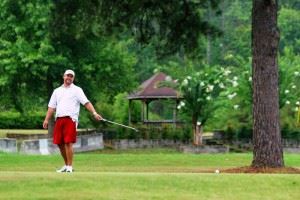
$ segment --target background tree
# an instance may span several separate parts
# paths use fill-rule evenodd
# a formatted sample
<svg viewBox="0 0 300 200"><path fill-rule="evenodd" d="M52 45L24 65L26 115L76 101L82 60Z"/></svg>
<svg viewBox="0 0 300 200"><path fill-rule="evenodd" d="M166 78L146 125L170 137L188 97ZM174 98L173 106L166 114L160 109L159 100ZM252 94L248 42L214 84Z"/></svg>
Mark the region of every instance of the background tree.
<svg viewBox="0 0 300 200"><path fill-rule="evenodd" d="M188 118L187 122L191 122L194 138L193 142L196 146L202 144L201 137L202 133L198 130L198 126L202 128L206 124L207 120L213 116L218 108L225 105L220 103L222 98L231 101L236 95L235 88L239 87L238 86L238 77L233 75L231 70L218 67L213 67L205 66L199 71L190 72L191 75L178 80L176 81L167 81L163 84L178 89L183 98L183 99L178 106L177 109L186 114Z"/></svg>

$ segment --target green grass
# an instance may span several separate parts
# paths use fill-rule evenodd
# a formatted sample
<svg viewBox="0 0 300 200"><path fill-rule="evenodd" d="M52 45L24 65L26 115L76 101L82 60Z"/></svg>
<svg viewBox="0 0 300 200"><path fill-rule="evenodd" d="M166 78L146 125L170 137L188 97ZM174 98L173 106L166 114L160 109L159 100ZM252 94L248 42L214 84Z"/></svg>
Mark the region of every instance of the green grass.
<svg viewBox="0 0 300 200"><path fill-rule="evenodd" d="M223 174L222 169L250 165L253 154L203 154L199 155L191 154L184 154L168 149L159 149L157 150L102 151L91 153L85 153L75 154L74 161L75 172L71 174L58 174L54 172L55 168L61 167L62 161L59 155L42 156L38 155L25 155L0 153L0 199L113 199L160 199L164 200L183 199L191 200L195 199L224 200L262 199L266 200L270 199L295 200L300 198L300 175L278 174ZM285 162L287 166L300 167L299 154L285 154ZM216 168L221 169L221 174L213 173ZM199 171L213 172L211 173L193 173Z"/></svg>

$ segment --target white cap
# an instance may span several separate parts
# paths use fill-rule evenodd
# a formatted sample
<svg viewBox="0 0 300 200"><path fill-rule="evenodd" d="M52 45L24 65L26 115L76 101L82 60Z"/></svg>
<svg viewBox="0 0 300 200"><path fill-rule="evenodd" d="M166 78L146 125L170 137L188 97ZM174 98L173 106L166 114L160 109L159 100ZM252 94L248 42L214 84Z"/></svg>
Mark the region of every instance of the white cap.
<svg viewBox="0 0 300 200"><path fill-rule="evenodd" d="M70 74L74 76L75 76L75 72L72 70L69 69L65 71L64 75L66 75Z"/></svg>

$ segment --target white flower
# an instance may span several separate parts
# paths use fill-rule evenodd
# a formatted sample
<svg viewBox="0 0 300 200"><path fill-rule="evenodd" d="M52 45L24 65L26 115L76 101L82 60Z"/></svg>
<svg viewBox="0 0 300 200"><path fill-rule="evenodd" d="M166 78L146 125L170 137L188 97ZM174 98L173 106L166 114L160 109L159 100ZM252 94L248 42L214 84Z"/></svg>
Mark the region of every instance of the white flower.
<svg viewBox="0 0 300 200"><path fill-rule="evenodd" d="M237 78L239 77L235 76L234 75L233 80L237 81L239 79Z"/></svg>
<svg viewBox="0 0 300 200"><path fill-rule="evenodd" d="M185 105L185 104L182 100L180 103L181 108L182 107L186 106Z"/></svg>
<svg viewBox="0 0 300 200"><path fill-rule="evenodd" d="M187 76L187 79L190 80L192 79L191 76Z"/></svg>
<svg viewBox="0 0 300 200"><path fill-rule="evenodd" d="M233 81L233 83L232 81L233 87L237 87L239 85L237 81Z"/></svg>
<svg viewBox="0 0 300 200"><path fill-rule="evenodd" d="M290 101L288 101L284 102L288 105L290 104Z"/></svg>
<svg viewBox="0 0 300 200"><path fill-rule="evenodd" d="M288 94L289 92L289 90L285 90L285 94Z"/></svg>
<svg viewBox="0 0 300 200"><path fill-rule="evenodd" d="M239 105L234 105L234 107L233 105L234 109L238 109L239 107Z"/></svg>
<svg viewBox="0 0 300 200"><path fill-rule="evenodd" d="M296 105L300 105L300 102L298 101L297 100Z"/></svg>
<svg viewBox="0 0 300 200"><path fill-rule="evenodd" d="M250 82L252 82L252 77L249 77L248 80Z"/></svg>
<svg viewBox="0 0 300 200"><path fill-rule="evenodd" d="M206 84L203 82L204 81L200 82L200 86L204 86Z"/></svg>
<svg viewBox="0 0 300 200"><path fill-rule="evenodd" d="M165 79L165 81L172 81L172 80L171 76L166 76Z"/></svg>
<svg viewBox="0 0 300 200"><path fill-rule="evenodd" d="M229 70L225 70L224 73L225 76L227 76L232 72Z"/></svg>
<svg viewBox="0 0 300 200"><path fill-rule="evenodd" d="M296 87L296 85L293 85L292 88L295 89Z"/></svg>
<svg viewBox="0 0 300 200"><path fill-rule="evenodd" d="M178 107L177 105L177 109L180 110L181 108L180 104Z"/></svg>
<svg viewBox="0 0 300 200"><path fill-rule="evenodd" d="M232 93L234 94L230 94L227 96L229 99L233 99L237 94L238 93Z"/></svg>
<svg viewBox="0 0 300 200"><path fill-rule="evenodd" d="M225 87L223 83L219 83L219 87L223 89L224 87L225 89Z"/></svg>
<svg viewBox="0 0 300 200"><path fill-rule="evenodd" d="M294 73L295 76L299 76L300 73L297 71L295 72Z"/></svg>
<svg viewBox="0 0 300 200"><path fill-rule="evenodd" d="M186 79L184 79L182 85L184 86L188 85L188 80Z"/></svg>
<svg viewBox="0 0 300 200"><path fill-rule="evenodd" d="M201 122L198 121L197 124L199 127L201 124Z"/></svg>
<svg viewBox="0 0 300 200"><path fill-rule="evenodd" d="M214 81L214 84L216 84L220 82L220 80L218 79Z"/></svg>
<svg viewBox="0 0 300 200"><path fill-rule="evenodd" d="M211 100L211 96L207 96L206 98L208 101Z"/></svg>
<svg viewBox="0 0 300 200"><path fill-rule="evenodd" d="M213 91L214 87L214 85L208 85L206 89L206 92L210 92Z"/></svg>

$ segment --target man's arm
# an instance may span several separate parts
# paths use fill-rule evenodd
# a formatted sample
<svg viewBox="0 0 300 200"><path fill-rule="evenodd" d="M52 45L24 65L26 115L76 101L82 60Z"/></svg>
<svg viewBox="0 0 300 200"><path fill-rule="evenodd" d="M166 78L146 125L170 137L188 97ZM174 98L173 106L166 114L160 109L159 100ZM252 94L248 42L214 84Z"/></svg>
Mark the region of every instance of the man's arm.
<svg viewBox="0 0 300 200"><path fill-rule="evenodd" d="M103 119L103 117L99 114L97 113L93 105L91 104L93 103L88 102L85 104L84 105L86 108L88 110L92 113L95 119L99 121Z"/></svg>
<svg viewBox="0 0 300 200"><path fill-rule="evenodd" d="M48 107L48 109L45 119L43 123L43 128L46 129L48 128L48 124L49 120L53 115L53 114L55 111L55 109L50 107Z"/></svg>

